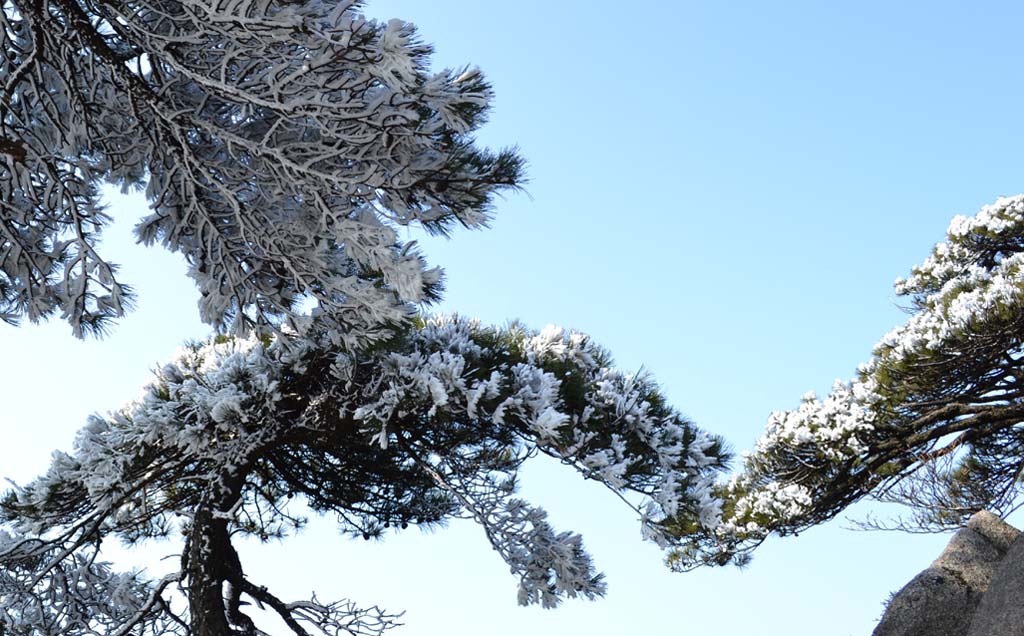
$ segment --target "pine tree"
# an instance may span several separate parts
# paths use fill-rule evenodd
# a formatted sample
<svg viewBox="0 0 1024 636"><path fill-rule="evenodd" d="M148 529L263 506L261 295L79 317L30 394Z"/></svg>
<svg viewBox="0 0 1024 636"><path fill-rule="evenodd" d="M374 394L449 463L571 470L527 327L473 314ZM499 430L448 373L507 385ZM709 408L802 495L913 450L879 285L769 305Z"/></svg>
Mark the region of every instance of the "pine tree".
<svg viewBox="0 0 1024 636"><path fill-rule="evenodd" d="M946 240L936 245L930 257L895 284L896 294L909 299L910 320L886 334L852 382L837 382L826 398L805 394L798 409L771 414L765 432L737 476L716 490L723 500L723 522L711 532L699 527L675 529L680 544L670 559L679 570L706 563L742 562L769 534L793 534L835 517L851 504L866 497L910 505L910 517L896 520L895 527L910 530L940 531L960 526L975 512L984 508L1005 515L1021 504L1024 468L1024 199L1023 195L999 200L972 218L956 217L949 226ZM886 525L869 519L867 526Z"/></svg>
<svg viewBox="0 0 1024 636"><path fill-rule="evenodd" d="M221 338L188 347L161 369L140 400L106 417L94 416L80 432L72 454L56 454L48 474L6 496L0 514L0 622L10 634L190 634L197 636L262 633L250 601L279 615L296 635L381 634L396 617L376 608L361 609L352 602L284 601L262 582L249 579L232 543L237 537L282 538L304 525L295 502L337 517L342 533L369 538L415 526L436 524L455 515L472 517L518 580L518 602L553 607L564 597L597 597L605 588L577 534L553 530L544 511L516 497L516 472L532 455L548 454L615 491L640 519L645 536L665 546L668 524L715 527L721 510L712 488L728 457L720 440L701 431L667 405L649 378L617 372L608 354L584 335L550 327L537 334L516 326L497 330L460 318L435 318L400 332L357 355L327 337L296 339ZM129 542L156 537L182 542L179 570L158 580L114 571L102 563L104 541L115 537Z"/></svg>

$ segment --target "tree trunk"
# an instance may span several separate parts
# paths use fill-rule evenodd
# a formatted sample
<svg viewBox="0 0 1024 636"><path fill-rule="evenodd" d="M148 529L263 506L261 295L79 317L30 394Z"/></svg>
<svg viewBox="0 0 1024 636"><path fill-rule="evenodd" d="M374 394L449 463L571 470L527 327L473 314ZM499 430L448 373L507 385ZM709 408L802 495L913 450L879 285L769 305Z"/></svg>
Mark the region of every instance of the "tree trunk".
<svg viewBox="0 0 1024 636"><path fill-rule="evenodd" d="M227 620L223 587L227 572L231 569L230 556L236 554L230 543L226 520L215 516L212 510L204 507L196 512L191 530L188 554L188 575L191 636L232 636L232 630Z"/></svg>
<svg viewBox="0 0 1024 636"><path fill-rule="evenodd" d="M240 468L235 467L226 475L214 480L195 513L189 536L187 555L188 561L185 571L188 580L191 636L237 636L241 634L255 634L255 627L249 617L239 612L239 595L242 588L243 572L237 552L231 542L228 513L240 497L248 464ZM229 589L225 590L225 583L229 584Z"/></svg>

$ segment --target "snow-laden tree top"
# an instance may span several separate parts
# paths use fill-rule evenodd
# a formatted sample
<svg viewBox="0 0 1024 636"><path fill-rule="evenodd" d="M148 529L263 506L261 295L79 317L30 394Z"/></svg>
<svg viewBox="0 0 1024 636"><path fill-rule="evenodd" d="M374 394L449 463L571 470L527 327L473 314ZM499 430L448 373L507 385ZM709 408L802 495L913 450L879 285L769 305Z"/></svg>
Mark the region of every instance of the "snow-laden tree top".
<svg viewBox="0 0 1024 636"><path fill-rule="evenodd" d="M160 371L139 400L105 417L94 416L79 434L72 454L56 454L48 474L8 495L2 506L5 533L0 535L0 624L15 634L167 634L259 633L243 609L243 597L277 612L297 634L378 633L394 622L383 612L315 601L285 603L259 582L248 579L231 543L232 535L282 536L303 524L290 503L295 497L316 511L336 515L342 533L367 537L459 516L474 519L518 580L518 602L553 606L565 597L601 595L605 587L576 533L555 531L542 510L516 497L516 473L525 460L538 453L548 454L617 492L638 517L645 537L668 546L667 527L683 525L711 532L719 524L720 506L711 489L727 458L720 439L705 434L667 405L650 379L614 370L609 355L584 335L550 327L537 334L516 326L495 330L461 318L437 318L393 336L358 356L325 338L304 342L223 339L187 347ZM98 561L105 538L179 537L184 539L180 571L157 581L113 572ZM177 590L188 599L188 614L174 609Z"/></svg>
<svg viewBox="0 0 1024 636"><path fill-rule="evenodd" d="M763 437L745 458L743 471L717 490L724 497L723 523L708 534L701 529L689 535L690 544L672 556L679 569L707 562L741 560L771 533L792 534L832 518L855 501L868 496L912 505L912 518L899 523L909 529L939 530L960 525L975 511L986 508L1005 514L1019 505L1024 471L1024 366L1024 195L996 200L972 218L956 217L949 226L946 241L936 245L930 257L895 285L897 294L910 300L910 320L888 333L875 348L873 358L859 368L857 380L837 383L825 399L807 393L797 409L771 414Z"/></svg>
<svg viewBox="0 0 1024 636"><path fill-rule="evenodd" d="M199 308L204 321L237 334L272 331L283 321L302 331L308 320L296 314L297 302L309 298L334 337L359 345L382 335L381 327L407 319L410 304L432 299L439 286L440 270L428 268L413 245L400 242L394 228L416 223L434 233L458 225L476 229L488 223L490 198L501 187L514 187L521 177L521 160L512 150L494 153L475 147L471 133L483 122L492 92L477 69L427 71L431 48L418 40L413 25L397 20L384 23L364 19L355 0L223 2L200 0L0 0L0 318L9 322L61 314L79 335L99 331L128 307L131 295L95 247L102 228L109 222L98 195L102 181L146 190L152 211L137 226L138 239L183 253L202 295Z"/></svg>

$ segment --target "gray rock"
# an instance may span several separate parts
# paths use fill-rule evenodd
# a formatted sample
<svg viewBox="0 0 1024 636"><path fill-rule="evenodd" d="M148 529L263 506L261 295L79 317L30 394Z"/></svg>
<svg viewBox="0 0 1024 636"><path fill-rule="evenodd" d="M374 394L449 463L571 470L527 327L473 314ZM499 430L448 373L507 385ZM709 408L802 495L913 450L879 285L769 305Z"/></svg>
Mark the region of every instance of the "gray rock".
<svg viewBox="0 0 1024 636"><path fill-rule="evenodd" d="M1013 544L992 576L989 587L975 613L967 636L1024 636L1024 540L1018 540Z"/></svg>
<svg viewBox="0 0 1024 636"><path fill-rule="evenodd" d="M956 533L940 557L893 596L873 636L967 636L972 618L1001 560L1020 533L995 515L983 510L972 516L967 525Z"/></svg>
<svg viewBox="0 0 1024 636"><path fill-rule="evenodd" d="M983 535L1005 554L1007 553L1021 534L1021 531L1006 522L996 515L988 511L980 511L971 517L966 525Z"/></svg>

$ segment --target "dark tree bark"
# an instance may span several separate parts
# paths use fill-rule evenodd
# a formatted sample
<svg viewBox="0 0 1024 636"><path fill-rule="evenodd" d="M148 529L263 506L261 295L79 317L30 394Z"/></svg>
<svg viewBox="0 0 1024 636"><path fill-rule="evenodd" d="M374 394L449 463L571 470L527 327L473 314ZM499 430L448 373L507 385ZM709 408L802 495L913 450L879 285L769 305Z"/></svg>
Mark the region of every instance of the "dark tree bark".
<svg viewBox="0 0 1024 636"><path fill-rule="evenodd" d="M210 509L197 511L192 527L189 545L187 574L188 582L191 628L194 636L231 636L232 630L227 620L223 595L223 572L229 564L225 562L225 550L232 550L226 520L215 518Z"/></svg>
<svg viewBox="0 0 1024 636"><path fill-rule="evenodd" d="M187 578L192 636L227 636L256 633L252 620L240 612L239 596L243 588L243 573L239 557L231 542L231 533L228 525L229 511L241 495L246 469L234 469L232 477L219 480L214 487L208 502L204 502L196 511L189 534L185 574Z"/></svg>

